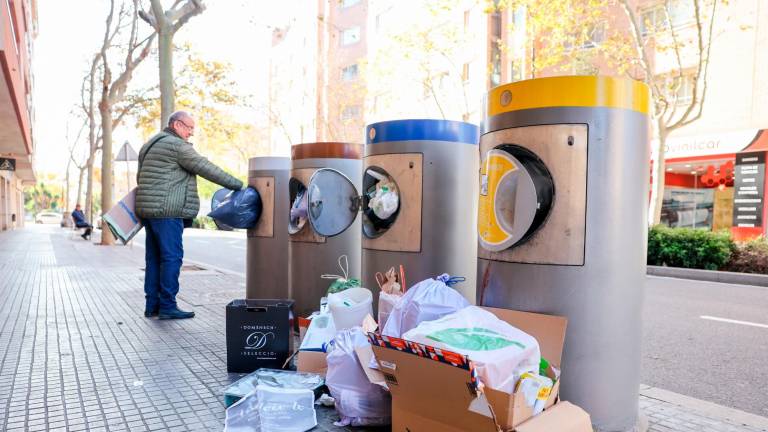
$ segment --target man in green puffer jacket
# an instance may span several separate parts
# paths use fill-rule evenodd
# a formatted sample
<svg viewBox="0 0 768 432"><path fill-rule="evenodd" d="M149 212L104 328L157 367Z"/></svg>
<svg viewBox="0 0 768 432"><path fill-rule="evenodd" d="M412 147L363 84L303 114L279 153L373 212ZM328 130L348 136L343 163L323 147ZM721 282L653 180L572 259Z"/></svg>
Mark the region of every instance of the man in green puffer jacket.
<svg viewBox="0 0 768 432"><path fill-rule="evenodd" d="M199 201L196 176L200 176L229 189L240 190L243 186L241 181L230 175L198 153L187 140L194 134L195 121L187 112L179 111L170 115L168 127L144 144L139 153L139 165L135 206L136 214L141 218L146 230L146 264L144 285L146 302L145 317L157 316L161 319L175 319L192 318L195 313L179 310L175 299L179 289L179 275L183 257L182 234L186 221L191 221L199 212Z"/></svg>

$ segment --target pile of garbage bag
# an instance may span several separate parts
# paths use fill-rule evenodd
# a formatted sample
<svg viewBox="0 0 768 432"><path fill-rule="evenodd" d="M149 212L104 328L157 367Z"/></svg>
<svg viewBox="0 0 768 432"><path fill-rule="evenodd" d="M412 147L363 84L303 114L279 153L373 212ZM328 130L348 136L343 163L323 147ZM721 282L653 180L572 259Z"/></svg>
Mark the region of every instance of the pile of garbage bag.
<svg viewBox="0 0 768 432"><path fill-rule="evenodd" d="M330 345L327 356L328 370L326 377L326 383L336 403L336 408L341 418L336 426L380 426L390 424L391 420L391 398L389 393L381 386L371 383L366 375L355 351L356 348L369 347L370 343L360 327L339 331Z"/></svg>
<svg viewBox="0 0 768 432"><path fill-rule="evenodd" d="M479 377L484 384L491 388L510 393L515 392L515 386L524 373L538 373L541 359L539 346L537 340L528 334L497 318L494 314L475 306L468 306L460 310L433 321L424 321L414 328L405 332L402 337L407 340L467 355L471 358L477 369Z"/></svg>

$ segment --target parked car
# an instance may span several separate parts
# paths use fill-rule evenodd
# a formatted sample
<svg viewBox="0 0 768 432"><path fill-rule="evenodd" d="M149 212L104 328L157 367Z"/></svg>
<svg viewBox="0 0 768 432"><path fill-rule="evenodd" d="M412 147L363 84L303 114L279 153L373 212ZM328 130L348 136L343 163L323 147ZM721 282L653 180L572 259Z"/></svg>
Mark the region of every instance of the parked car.
<svg viewBox="0 0 768 432"><path fill-rule="evenodd" d="M61 224L62 219L62 215L60 213L45 211L38 213L35 218L35 223L40 224Z"/></svg>

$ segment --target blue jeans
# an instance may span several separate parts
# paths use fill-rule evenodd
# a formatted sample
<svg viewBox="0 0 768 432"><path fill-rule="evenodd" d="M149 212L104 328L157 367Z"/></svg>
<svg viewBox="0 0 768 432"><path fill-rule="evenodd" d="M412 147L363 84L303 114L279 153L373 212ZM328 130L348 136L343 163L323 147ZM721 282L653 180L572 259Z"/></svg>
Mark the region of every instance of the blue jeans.
<svg viewBox="0 0 768 432"><path fill-rule="evenodd" d="M183 254L182 235L184 227L182 218L159 218L142 220L146 231L146 265L144 286L147 310L153 310L159 306L160 310L171 310L177 308L176 297L179 290L179 276L182 263Z"/></svg>

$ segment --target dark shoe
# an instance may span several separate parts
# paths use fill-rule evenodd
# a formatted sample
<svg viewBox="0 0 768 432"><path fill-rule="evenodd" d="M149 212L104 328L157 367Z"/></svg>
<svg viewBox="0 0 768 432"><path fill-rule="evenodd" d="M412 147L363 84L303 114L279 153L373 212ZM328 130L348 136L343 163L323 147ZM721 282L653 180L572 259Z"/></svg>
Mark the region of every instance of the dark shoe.
<svg viewBox="0 0 768 432"><path fill-rule="evenodd" d="M160 320L171 319L182 319L193 318L195 315L195 313L190 311L190 312L183 311L177 308L169 310L160 310L158 317Z"/></svg>
<svg viewBox="0 0 768 432"><path fill-rule="evenodd" d="M145 309L144 316L148 318L155 317L159 315L159 307L155 307L154 309Z"/></svg>
<svg viewBox="0 0 768 432"><path fill-rule="evenodd" d="M85 234L81 235L81 236L84 240L88 240L88 236Z"/></svg>

